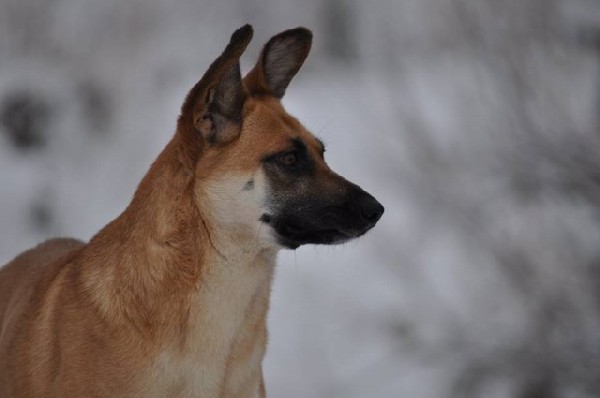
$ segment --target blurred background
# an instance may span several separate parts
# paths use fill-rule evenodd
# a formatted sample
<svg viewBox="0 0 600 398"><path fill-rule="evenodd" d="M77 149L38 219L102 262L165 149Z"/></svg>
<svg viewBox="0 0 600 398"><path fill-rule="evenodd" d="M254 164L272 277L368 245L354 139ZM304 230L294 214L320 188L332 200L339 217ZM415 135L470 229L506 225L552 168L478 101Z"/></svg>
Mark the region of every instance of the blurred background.
<svg viewBox="0 0 600 398"><path fill-rule="evenodd" d="M269 346L265 367L269 397L577 398L600 397L600 2L591 0L304 0L233 0L228 2L148 0L0 0L0 264L9 261L15 254L51 236L75 236L86 240L124 209L148 166L172 136L181 101L225 45L234 29L249 21L255 28L255 39L242 60L242 70L249 70L266 39L282 30L303 24L315 33L313 52L283 99L287 109L327 143L327 159L331 167L371 192L387 207L383 219L369 235L341 247L308 247L282 253L273 290Z"/></svg>

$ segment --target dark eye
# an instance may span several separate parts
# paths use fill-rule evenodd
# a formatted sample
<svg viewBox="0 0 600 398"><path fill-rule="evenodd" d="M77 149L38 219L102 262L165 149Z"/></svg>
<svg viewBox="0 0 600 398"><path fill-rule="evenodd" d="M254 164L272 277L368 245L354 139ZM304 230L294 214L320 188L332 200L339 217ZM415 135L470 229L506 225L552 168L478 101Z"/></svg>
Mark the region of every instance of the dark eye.
<svg viewBox="0 0 600 398"><path fill-rule="evenodd" d="M289 167L293 167L297 162L297 157L296 153L292 152L290 152L283 154L280 158L280 163L284 165Z"/></svg>

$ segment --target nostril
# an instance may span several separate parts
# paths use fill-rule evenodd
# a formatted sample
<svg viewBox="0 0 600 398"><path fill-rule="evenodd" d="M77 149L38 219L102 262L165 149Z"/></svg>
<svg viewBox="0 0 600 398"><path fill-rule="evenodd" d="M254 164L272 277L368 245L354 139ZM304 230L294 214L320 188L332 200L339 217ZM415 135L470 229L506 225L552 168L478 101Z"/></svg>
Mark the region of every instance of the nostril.
<svg viewBox="0 0 600 398"><path fill-rule="evenodd" d="M374 223L378 221L384 213L384 208L378 201L371 197L363 201L361 209L361 213L364 218L370 222Z"/></svg>

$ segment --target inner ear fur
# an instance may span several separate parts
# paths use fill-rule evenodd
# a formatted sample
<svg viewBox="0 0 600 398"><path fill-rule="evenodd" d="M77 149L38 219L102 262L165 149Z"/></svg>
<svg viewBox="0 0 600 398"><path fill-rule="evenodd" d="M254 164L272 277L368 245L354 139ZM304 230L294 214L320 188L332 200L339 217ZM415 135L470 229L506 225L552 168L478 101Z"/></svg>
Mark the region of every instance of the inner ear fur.
<svg viewBox="0 0 600 398"><path fill-rule="evenodd" d="M245 92L242 85L239 62L230 68L217 84L207 90L206 98L204 100L204 108L194 113L194 126L201 134L206 142L211 144L220 143L226 143L232 140L239 134L242 121L242 111L246 96Z"/></svg>
<svg viewBox="0 0 600 398"><path fill-rule="evenodd" d="M239 59L249 43L253 35L253 28L249 25L245 25L234 32L229 43L223 52L210 66L208 70L197 84L191 89L183 103L178 123L179 127L193 136L200 134L204 142L209 144L229 142L239 134L241 127L243 105L247 94L242 83L239 63Z"/></svg>
<svg viewBox="0 0 600 398"><path fill-rule="evenodd" d="M286 89L293 78L297 73L308 55L312 44L312 34L310 30L299 26L298 28L287 30L274 36L266 43L256 64L252 70L248 73L244 79L244 83L251 95L269 95L280 99L284 96Z"/></svg>

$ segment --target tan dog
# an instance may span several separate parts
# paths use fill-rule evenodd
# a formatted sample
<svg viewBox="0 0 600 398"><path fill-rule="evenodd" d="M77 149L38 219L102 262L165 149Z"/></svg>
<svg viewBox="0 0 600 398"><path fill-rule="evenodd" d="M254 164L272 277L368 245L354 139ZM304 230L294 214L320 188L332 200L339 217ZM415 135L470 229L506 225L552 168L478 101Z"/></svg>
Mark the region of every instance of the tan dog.
<svg viewBox="0 0 600 398"><path fill-rule="evenodd" d="M384 209L371 195L331 171L323 160L324 146L281 106L280 99L309 52L313 35L302 27L277 34L266 44L255 67L242 81L238 61L252 36L251 26L244 26L233 34L230 44L188 95L182 107L175 134L141 182L129 207L87 243L68 239L52 239L18 256L0 271L0 397L78 397L265 397L261 365L267 341L266 320L276 251L309 243L333 244L359 236L375 225Z"/></svg>

